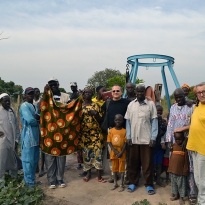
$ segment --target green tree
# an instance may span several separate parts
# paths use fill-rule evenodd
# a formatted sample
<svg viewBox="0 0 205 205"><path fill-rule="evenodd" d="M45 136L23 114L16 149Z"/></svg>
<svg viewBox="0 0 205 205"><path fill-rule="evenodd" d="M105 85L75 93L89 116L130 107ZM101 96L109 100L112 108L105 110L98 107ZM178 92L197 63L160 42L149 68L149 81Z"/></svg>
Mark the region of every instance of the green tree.
<svg viewBox="0 0 205 205"><path fill-rule="evenodd" d="M196 96L194 92L193 91L193 90L195 86L191 86L191 90L188 95L188 98L192 100L195 100L196 98Z"/></svg>
<svg viewBox="0 0 205 205"><path fill-rule="evenodd" d="M16 98L19 93L21 95L23 91L23 89L21 85L15 85L15 83L11 81L10 82L6 82L0 78L0 94L2 93L6 93L10 95L10 96L14 96Z"/></svg>
<svg viewBox="0 0 205 205"><path fill-rule="evenodd" d="M111 77L113 78L109 78L107 81L107 85L106 89L109 90L111 90L112 86L116 84L120 85L122 88L123 89L125 88L126 82L126 74L120 74L122 75ZM142 79L138 79L137 77L136 84L143 83L144 83L144 80Z"/></svg>
<svg viewBox="0 0 205 205"><path fill-rule="evenodd" d="M88 79L87 84L88 86L97 87L99 85L104 85L106 87L108 86L107 81L109 79L113 77L120 76L121 74L119 70L115 70L110 68L106 68L106 69L101 71L97 71L93 74L91 78Z"/></svg>
<svg viewBox="0 0 205 205"><path fill-rule="evenodd" d="M66 90L63 88L59 88L59 91L65 93L66 93Z"/></svg>

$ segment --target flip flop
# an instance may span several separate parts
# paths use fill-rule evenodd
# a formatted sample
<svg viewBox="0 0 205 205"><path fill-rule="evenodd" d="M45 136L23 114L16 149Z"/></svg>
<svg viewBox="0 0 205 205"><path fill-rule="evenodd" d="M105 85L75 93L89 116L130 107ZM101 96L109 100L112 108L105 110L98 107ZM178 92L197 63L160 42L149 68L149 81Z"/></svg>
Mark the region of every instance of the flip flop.
<svg viewBox="0 0 205 205"><path fill-rule="evenodd" d="M96 180L99 182L106 183L107 182L104 178L98 179L98 177L96 177Z"/></svg>
<svg viewBox="0 0 205 205"><path fill-rule="evenodd" d="M127 190L127 192L131 193L135 191L137 187L136 185L132 184L130 184L126 190Z"/></svg>
<svg viewBox="0 0 205 205"><path fill-rule="evenodd" d="M148 195L152 195L155 194L154 188L151 186L147 186L146 189Z"/></svg>
<svg viewBox="0 0 205 205"><path fill-rule="evenodd" d="M82 179L86 182L87 182L91 179L89 177L85 177Z"/></svg>

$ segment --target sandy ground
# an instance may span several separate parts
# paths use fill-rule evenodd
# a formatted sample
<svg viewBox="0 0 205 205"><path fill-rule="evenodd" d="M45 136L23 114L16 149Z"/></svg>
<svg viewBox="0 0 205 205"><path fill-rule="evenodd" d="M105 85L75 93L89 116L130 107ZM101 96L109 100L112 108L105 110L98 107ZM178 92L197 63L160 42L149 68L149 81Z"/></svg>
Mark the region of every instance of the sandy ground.
<svg viewBox="0 0 205 205"><path fill-rule="evenodd" d="M76 155L69 155L67 157L66 172L65 170L64 180L67 185L65 188L61 188L57 187L56 189L52 190L48 188L48 184L47 180L46 175L36 180L40 180L44 183L40 186L44 189L45 196L44 204L49 205L55 205L59 204L64 205L132 205L134 202L139 201L146 199L150 202L151 205L166 205L162 203L166 203L168 205L175 205L179 204L179 200L172 202L170 200L171 186L169 185L163 188L156 185L155 188L156 194L151 196L147 194L145 188L143 185L144 180L142 176L138 189L132 193L128 193L126 190L119 193L117 189L112 191L109 189L114 185L110 183L99 183L96 179L96 172L94 168L92 171L92 179L88 182L84 182L82 178L78 176L81 171L76 169L77 164ZM106 167L103 178L108 179L109 177L109 171L108 167ZM189 204L187 200L185 204Z"/></svg>

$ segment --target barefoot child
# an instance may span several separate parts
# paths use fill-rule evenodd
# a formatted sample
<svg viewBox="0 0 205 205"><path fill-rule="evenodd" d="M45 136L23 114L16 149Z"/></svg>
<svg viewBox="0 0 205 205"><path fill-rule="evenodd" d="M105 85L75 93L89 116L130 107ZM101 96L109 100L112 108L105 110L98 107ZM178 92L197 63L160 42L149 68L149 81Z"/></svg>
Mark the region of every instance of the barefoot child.
<svg viewBox="0 0 205 205"><path fill-rule="evenodd" d="M176 132L174 133L175 143L172 145L171 154L168 171L170 173L171 179L171 187L173 196L169 199L172 201L177 200L178 198L178 193L180 197L180 205L184 204L184 199L186 192L186 176L188 176L189 172L189 160L187 150L182 150L182 144L184 140L184 132Z"/></svg>
<svg viewBox="0 0 205 205"><path fill-rule="evenodd" d="M121 114L117 114L114 119L115 125L115 127L109 130L107 141L111 149L110 155L110 159L112 163L112 171L114 175L114 187L110 190L112 190L116 189L119 185L117 183L117 172L120 172L121 174L121 183L119 192L123 191L124 189L124 175L125 171L126 151L125 152L126 145L126 131L123 127L122 129L123 117Z"/></svg>

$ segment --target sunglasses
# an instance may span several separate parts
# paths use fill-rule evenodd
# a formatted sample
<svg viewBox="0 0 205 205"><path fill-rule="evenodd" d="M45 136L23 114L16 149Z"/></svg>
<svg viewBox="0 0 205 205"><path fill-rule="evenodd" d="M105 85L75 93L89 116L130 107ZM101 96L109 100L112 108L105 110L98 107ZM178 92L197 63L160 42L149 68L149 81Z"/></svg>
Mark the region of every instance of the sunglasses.
<svg viewBox="0 0 205 205"><path fill-rule="evenodd" d="M115 92L120 92L120 90L112 90L113 94Z"/></svg>

